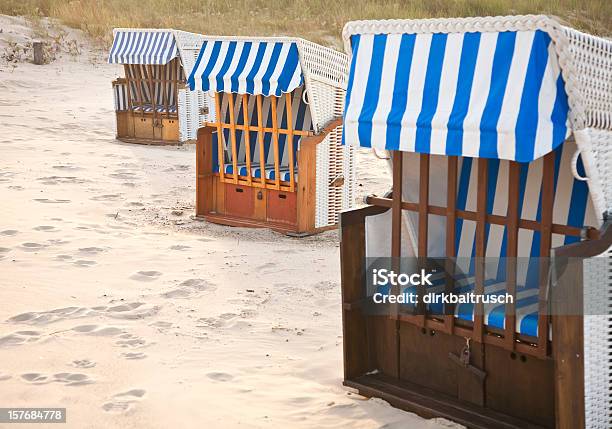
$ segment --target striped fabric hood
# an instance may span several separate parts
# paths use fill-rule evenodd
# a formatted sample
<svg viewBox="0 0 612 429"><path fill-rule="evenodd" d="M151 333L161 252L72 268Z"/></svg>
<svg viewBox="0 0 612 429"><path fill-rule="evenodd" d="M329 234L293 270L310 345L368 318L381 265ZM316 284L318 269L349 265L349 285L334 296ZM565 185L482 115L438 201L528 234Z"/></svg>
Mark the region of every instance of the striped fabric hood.
<svg viewBox="0 0 612 429"><path fill-rule="evenodd" d="M179 55L178 49L174 35L173 30L135 29L115 29L113 32L114 38L112 47L109 55L108 62L118 64L152 64L161 65L166 64Z"/></svg>
<svg viewBox="0 0 612 429"><path fill-rule="evenodd" d="M407 25L390 25L387 31L365 31L363 22L348 23L344 31L345 42L352 55L346 101L343 142L348 145L433 154L489 158L530 162L556 149L570 133L568 118L568 101L556 53L550 37L544 30L452 33L409 31L411 21L398 21Z"/></svg>
<svg viewBox="0 0 612 429"><path fill-rule="evenodd" d="M272 95L279 96L292 91L304 83L304 79L300 62L297 43L288 39L270 38L256 40L219 38L205 40L201 48L195 65L188 79L188 83L191 90L213 91L268 96Z"/></svg>

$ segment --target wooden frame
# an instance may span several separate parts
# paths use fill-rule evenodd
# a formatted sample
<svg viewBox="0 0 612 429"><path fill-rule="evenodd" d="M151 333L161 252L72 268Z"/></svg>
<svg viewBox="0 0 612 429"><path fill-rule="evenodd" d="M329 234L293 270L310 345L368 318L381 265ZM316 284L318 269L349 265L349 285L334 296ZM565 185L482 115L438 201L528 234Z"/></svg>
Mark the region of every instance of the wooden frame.
<svg viewBox="0 0 612 429"><path fill-rule="evenodd" d="M178 90L182 72L179 58L175 58L167 64L159 65L124 64L125 79L127 90L127 112L117 112L117 138L125 142L133 143L158 145L179 143L178 100ZM167 92L169 84L174 88L171 95ZM158 104L158 91L161 91L161 104ZM176 106L176 110L172 113L169 106ZM147 88L148 96L147 98L143 88ZM145 107L150 107L151 111L145 112ZM159 112L158 107L163 107L163 111Z"/></svg>
<svg viewBox="0 0 612 429"><path fill-rule="evenodd" d="M229 122L221 120L221 95L215 92L216 116L218 122L208 122L198 130L196 166L197 175L196 188L196 217L224 225L250 227L265 227L289 234L311 234L327 228L315 228L316 192L316 149L329 133L342 124L340 119L332 120L317 136L309 131L279 127L276 119L277 97L271 97L272 127L264 127L262 116L263 96L255 95L255 107L257 111L257 125L250 124L248 110L243 108L243 124L238 124L233 106L240 101L245 108L248 103L247 95L237 96L228 93L229 107ZM259 165L261 173L259 179L250 174L244 176L238 175L236 130L245 131L246 171L251 172L255 164L250 155L251 143L250 131L257 131L257 145L259 149ZM224 130L229 130L229 144L232 173L225 173L225 153L222 142L218 140L216 154L219 166L218 172L213 171L213 133L222 136ZM280 181L280 156L278 144L280 134L286 135L288 140L290 181ZM272 134L275 176L272 180L265 178L264 137L266 133ZM297 152L298 180L294 178L293 137L302 136ZM290 106L291 94L286 94L286 106ZM284 114L291 118L291 106Z"/></svg>
<svg viewBox="0 0 612 429"><path fill-rule="evenodd" d="M476 290L484 291L482 259L486 248L485 224L505 225L507 229L507 291L516 297L516 260L519 229L541 232L541 255L551 256L551 234L586 236L588 240L554 250L554 257L567 256L589 257L604 251L612 245L612 228L606 226L601 231L591 228L584 230L551 222L554 197L554 159L551 153L543 159L541 220L537 222L520 218L518 189L519 165L511 161L509 171L508 211L506 217L486 213L487 160L479 160L476 211L457 210L455 192L447 192L446 207L435 206L429 203L429 155L420 155L420 175L419 202L410 202L402 200L402 155L393 158L393 193L391 198L367 197L368 207L343 213L341 217L341 260L345 385L358 389L362 395L381 397L394 405L427 417L445 417L472 428L584 428L584 378L582 316L577 316L582 303L582 278L564 278L557 286L570 297L574 312L567 310L568 301L553 303L556 316L548 317L546 294L539 293L540 314L537 338L523 336L515 330L516 309L513 304L506 304L506 322L504 330L489 328L484 324L482 307L476 309L473 323L465 322L450 315L404 314L393 308L388 316L366 314L363 310L365 302L365 222L367 217L391 210L391 257L401 256L402 210L419 213L418 257L427 256L427 218L431 214L447 217L445 250L448 256L455 257L455 219L466 219L476 221ZM465 344L464 337L472 340L470 368L455 364L449 355L459 355ZM457 157L448 157L448 190L456 189ZM540 282L549 267L540 265ZM446 290L452 289L451 277L447 276ZM548 334L549 322L552 327L552 338ZM473 374L482 373L482 379Z"/></svg>

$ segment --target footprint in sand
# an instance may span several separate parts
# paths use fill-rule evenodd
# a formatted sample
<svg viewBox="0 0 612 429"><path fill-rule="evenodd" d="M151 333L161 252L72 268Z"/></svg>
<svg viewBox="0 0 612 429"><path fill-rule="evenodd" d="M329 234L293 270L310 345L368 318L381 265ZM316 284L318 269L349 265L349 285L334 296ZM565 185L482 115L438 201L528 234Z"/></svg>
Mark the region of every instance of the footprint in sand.
<svg viewBox="0 0 612 429"><path fill-rule="evenodd" d="M83 267L90 267L94 265L96 265L96 263L95 261L87 260L76 260L78 261L74 261L73 264L74 266Z"/></svg>
<svg viewBox="0 0 612 429"><path fill-rule="evenodd" d="M72 361L70 365L75 367L78 368L83 368L87 369L88 368L92 368L96 366L96 362L87 359L83 359L81 360L76 360Z"/></svg>
<svg viewBox="0 0 612 429"><path fill-rule="evenodd" d="M180 251L192 248L190 246L182 245L174 245L169 248L172 250L178 250Z"/></svg>
<svg viewBox="0 0 612 429"><path fill-rule="evenodd" d="M67 171L75 171L82 170L82 168L69 164L65 164L67 165L56 165L51 167L58 170Z"/></svg>
<svg viewBox="0 0 612 429"><path fill-rule="evenodd" d="M102 195L96 196L91 198L91 200L96 201L116 201L121 198L121 194L104 194L106 195Z"/></svg>
<svg viewBox="0 0 612 429"><path fill-rule="evenodd" d="M109 317L117 319L132 320L142 319L156 315L159 311L161 307L138 302L127 303L105 309L104 314Z"/></svg>
<svg viewBox="0 0 612 429"><path fill-rule="evenodd" d="M73 259L73 257L69 255L65 255L61 254L56 256L55 259L63 261L65 261Z"/></svg>
<svg viewBox="0 0 612 429"><path fill-rule="evenodd" d="M105 411L110 412L121 413L127 411L132 408L135 404L145 396L146 392L144 389L132 389L132 390L114 395L110 401L102 405L102 407Z"/></svg>
<svg viewBox="0 0 612 429"><path fill-rule="evenodd" d="M161 277L162 273L158 271L138 271L137 273L133 274L130 278L134 280L141 281L151 281L156 280L160 275Z"/></svg>
<svg viewBox="0 0 612 429"><path fill-rule="evenodd" d="M22 250L26 251L33 252L40 250L46 247L44 244L33 242L26 242L21 244L21 246Z"/></svg>
<svg viewBox="0 0 612 429"><path fill-rule="evenodd" d="M233 380L234 377L230 374L221 372L212 372L205 375L210 378L210 379L221 382L227 382Z"/></svg>
<svg viewBox="0 0 612 429"><path fill-rule="evenodd" d="M19 314L8 319L8 322L15 323L25 323L33 325L43 325L63 320L89 316L92 313L90 309L82 307L68 307L42 312L30 312Z"/></svg>
<svg viewBox="0 0 612 429"><path fill-rule="evenodd" d="M206 291L212 291L216 290L216 286L213 284L203 279L189 279L184 281L179 284L179 288L173 290L162 294L163 297L172 299L173 298L186 298L199 293Z"/></svg>
<svg viewBox="0 0 612 429"><path fill-rule="evenodd" d="M0 381L4 381L12 378L12 376L8 374L6 374L0 373Z"/></svg>
<svg viewBox="0 0 612 429"><path fill-rule="evenodd" d="M33 200L42 203L58 204L63 203L70 203L71 201L72 200L64 199L51 199L42 198L38 199L35 199Z"/></svg>
<svg viewBox="0 0 612 429"><path fill-rule="evenodd" d="M97 247L86 247L84 248L79 248L78 251L82 253L91 254L97 254L105 251L105 249Z"/></svg>
<svg viewBox="0 0 612 429"><path fill-rule="evenodd" d="M128 360L137 360L144 359L148 356L144 353L138 352L125 352L127 353L122 353L121 356L122 357Z"/></svg>
<svg viewBox="0 0 612 429"><path fill-rule="evenodd" d="M0 235L5 236L14 236L19 232L16 230L9 229L7 230L0 231Z"/></svg>
<svg viewBox="0 0 612 429"><path fill-rule="evenodd" d="M0 338L0 348L11 346L15 346L38 341L41 337L41 333L37 331L18 331L1 337Z"/></svg>
<svg viewBox="0 0 612 429"><path fill-rule="evenodd" d="M53 226L47 225L41 225L34 228L33 229L37 231L52 231L57 230L57 228Z"/></svg>
<svg viewBox="0 0 612 429"><path fill-rule="evenodd" d="M115 327L110 326L88 325L80 325L72 328L73 331L89 335L96 336L116 336L124 332L122 329Z"/></svg>
<svg viewBox="0 0 612 429"><path fill-rule="evenodd" d="M91 384L95 382L90 377L85 374L75 373L60 373L52 375L47 375L39 373L26 373L21 375L22 380L31 384L45 384L57 382L69 386L77 386Z"/></svg>
<svg viewBox="0 0 612 429"><path fill-rule="evenodd" d="M125 333L119 336L120 339L115 343L119 346L123 348L141 348L145 347L149 345L146 340L142 338L128 333Z"/></svg>

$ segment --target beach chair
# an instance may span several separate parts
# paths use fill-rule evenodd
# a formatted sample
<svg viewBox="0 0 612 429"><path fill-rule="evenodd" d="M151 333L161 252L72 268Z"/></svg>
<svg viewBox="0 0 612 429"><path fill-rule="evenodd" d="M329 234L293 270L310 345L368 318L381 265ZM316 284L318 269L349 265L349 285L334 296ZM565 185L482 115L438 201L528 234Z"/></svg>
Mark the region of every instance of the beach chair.
<svg viewBox="0 0 612 429"><path fill-rule="evenodd" d="M196 215L209 221L226 225L249 227L266 227L289 234L307 234L335 227L340 210L352 207L355 177L353 149L341 145L341 119L348 68L347 55L301 39L276 37L270 38L210 37L205 39L188 80L189 88L209 93L214 100L214 120L205 122L198 132L197 153Z"/></svg>
<svg viewBox="0 0 612 429"><path fill-rule="evenodd" d="M426 417L444 417L473 428L609 428L612 424L610 356L612 352L612 229L610 225L612 161L612 42L564 27L546 16L503 17L349 22L342 33L351 62L344 118L344 144L392 151L393 192L385 196L368 196L366 207L341 213L341 259L344 348L344 384ZM510 296L508 303L400 304L373 308L373 292L383 290L366 285L372 259L387 257L397 267L413 256L423 266L437 264L432 285L405 288L421 297L431 294Z"/></svg>
<svg viewBox="0 0 612 429"><path fill-rule="evenodd" d="M201 45L202 35L169 29L120 29L113 30L114 39L108 60L111 63L124 65L124 77L118 78L112 82L114 95L116 118L116 137L124 142L147 144L177 144L195 140L199 123L207 120L210 102L206 94L200 91L185 91L185 68L192 65Z"/></svg>

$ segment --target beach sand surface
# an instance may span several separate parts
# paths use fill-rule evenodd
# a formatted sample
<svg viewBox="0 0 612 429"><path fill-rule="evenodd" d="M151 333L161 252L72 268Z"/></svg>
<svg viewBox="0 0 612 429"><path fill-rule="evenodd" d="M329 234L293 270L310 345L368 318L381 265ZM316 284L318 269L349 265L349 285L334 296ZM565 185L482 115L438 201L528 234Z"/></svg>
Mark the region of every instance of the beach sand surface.
<svg viewBox="0 0 612 429"><path fill-rule="evenodd" d="M284 427L289 428L446 428L458 426L443 420L427 420L391 407L382 400L362 397L342 387L342 354L339 252L337 230L299 240L268 231L224 227L194 220L194 146L156 147L125 144L115 140L111 80L120 73L119 67L106 64L104 53L93 49L76 30L68 33L84 44L77 58L66 54L47 66L19 63L16 67L0 66L0 407L66 407L69 428L234 428ZM359 194L384 192L390 185L385 162L364 151L359 154ZM0 53L14 40L22 43L33 37L27 20L0 15Z"/></svg>

